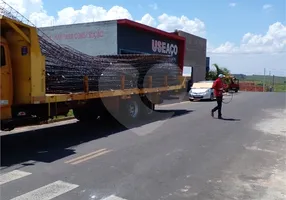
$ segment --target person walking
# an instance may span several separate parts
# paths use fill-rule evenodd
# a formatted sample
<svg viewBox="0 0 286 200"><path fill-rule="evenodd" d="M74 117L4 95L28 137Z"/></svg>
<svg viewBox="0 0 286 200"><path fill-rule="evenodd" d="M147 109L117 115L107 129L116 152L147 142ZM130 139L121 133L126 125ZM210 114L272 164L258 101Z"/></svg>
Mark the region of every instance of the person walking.
<svg viewBox="0 0 286 200"><path fill-rule="evenodd" d="M214 94L216 98L217 104L217 106L212 109L211 112L211 116L214 117L214 112L218 111L218 119L222 119L222 113L221 108L222 110L223 91L224 90L223 86L223 82L222 80L225 76L223 74L219 74L218 78L214 81L212 88L214 89Z"/></svg>

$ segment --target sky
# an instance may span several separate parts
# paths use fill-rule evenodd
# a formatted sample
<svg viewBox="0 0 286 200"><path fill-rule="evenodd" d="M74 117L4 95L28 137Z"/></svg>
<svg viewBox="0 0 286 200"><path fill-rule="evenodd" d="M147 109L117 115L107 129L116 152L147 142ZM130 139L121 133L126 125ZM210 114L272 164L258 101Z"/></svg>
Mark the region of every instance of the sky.
<svg viewBox="0 0 286 200"><path fill-rule="evenodd" d="M286 0L178 0L174 1L158 0L146 0L144 1L134 0L26 0L4 0L39 27L66 24L127 18L166 31L172 31L178 29L203 37L207 39L207 55L210 56L211 64L216 63L220 66L229 68L232 73L255 74L263 74L265 69L267 74L286 76Z"/></svg>

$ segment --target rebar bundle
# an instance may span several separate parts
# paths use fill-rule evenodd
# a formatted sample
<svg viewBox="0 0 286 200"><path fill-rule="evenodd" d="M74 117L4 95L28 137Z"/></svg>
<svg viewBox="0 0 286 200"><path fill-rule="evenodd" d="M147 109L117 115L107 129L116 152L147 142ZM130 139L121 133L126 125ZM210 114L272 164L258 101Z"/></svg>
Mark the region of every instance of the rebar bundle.
<svg viewBox="0 0 286 200"><path fill-rule="evenodd" d="M141 88L150 87L150 81L147 77L152 76L152 87L160 87L165 86L166 75L168 81L168 85L175 85L179 83L178 77L180 70L171 57L162 55L131 54L121 55L109 55L91 56L78 51L68 46L60 45L54 41L38 28L39 41L42 53L46 58L46 89L47 93L63 93L80 92L84 90L83 80L86 75L88 78L89 91L110 90L121 89L121 77L124 76L125 80L124 88ZM1 14L8 17L27 24L34 26L31 22L6 3L3 0L0 7ZM93 47L97 49L101 47Z"/></svg>

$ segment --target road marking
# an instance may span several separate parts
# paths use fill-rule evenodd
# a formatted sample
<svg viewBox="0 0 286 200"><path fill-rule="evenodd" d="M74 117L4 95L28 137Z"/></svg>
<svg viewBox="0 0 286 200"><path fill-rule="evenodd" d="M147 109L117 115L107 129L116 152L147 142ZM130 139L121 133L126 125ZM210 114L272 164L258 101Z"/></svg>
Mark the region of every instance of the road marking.
<svg viewBox="0 0 286 200"><path fill-rule="evenodd" d="M279 153L271 150L258 148L257 146L247 146L243 145L246 150L259 151L270 153L276 154L280 154Z"/></svg>
<svg viewBox="0 0 286 200"><path fill-rule="evenodd" d="M107 153L111 152L112 150L111 150L102 149L98 150L94 152L89 153L85 155L83 155L79 157L75 158L65 162L65 163L75 165L91 159L98 157Z"/></svg>
<svg viewBox="0 0 286 200"><path fill-rule="evenodd" d="M56 127L68 124L72 124L77 122L79 120L73 119L69 119L71 120L67 120L59 122L54 122L54 123L38 125L30 126L15 128L14 130L10 131L6 131L0 132L0 136L11 135L17 133L27 132L32 131L43 130L41 129Z"/></svg>
<svg viewBox="0 0 286 200"><path fill-rule="evenodd" d="M0 175L0 185L7 183L11 181L19 179L29 175L31 175L31 173L18 170L16 170L3 174Z"/></svg>
<svg viewBox="0 0 286 200"><path fill-rule="evenodd" d="M104 148L105 149L100 149L96 151L83 155L79 157L77 157L73 159L67 161L64 163L71 163L84 158L90 156L94 154L96 154L100 152L107 150Z"/></svg>
<svg viewBox="0 0 286 200"><path fill-rule="evenodd" d="M95 158L108 153L112 151L113 150L107 150L99 153L85 158L72 163L70 164L75 165L91 159Z"/></svg>
<svg viewBox="0 0 286 200"><path fill-rule="evenodd" d="M185 104L186 103L191 103L188 101L184 101L182 102L169 104L161 105L157 105L158 108L160 108L163 107L161 108L165 107L169 107L177 105Z"/></svg>
<svg viewBox="0 0 286 200"><path fill-rule="evenodd" d="M108 197L101 200L127 200L122 198L121 198L114 195L112 195Z"/></svg>
<svg viewBox="0 0 286 200"><path fill-rule="evenodd" d="M133 132L137 135L140 136L144 136L155 133L155 130L163 125L167 120L171 118L171 116L165 119L160 121L156 121L148 124L130 129Z"/></svg>
<svg viewBox="0 0 286 200"><path fill-rule="evenodd" d="M10 200L50 200L54 198L70 191L78 187L79 185L72 184L65 182L61 181L57 181L53 183L52 183L37 189L12 199Z"/></svg>

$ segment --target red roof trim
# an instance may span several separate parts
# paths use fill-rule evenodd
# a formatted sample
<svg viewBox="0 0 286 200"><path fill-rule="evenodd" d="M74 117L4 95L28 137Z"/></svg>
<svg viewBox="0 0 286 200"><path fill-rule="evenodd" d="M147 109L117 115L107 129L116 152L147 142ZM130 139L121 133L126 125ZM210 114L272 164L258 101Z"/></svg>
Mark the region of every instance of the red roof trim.
<svg viewBox="0 0 286 200"><path fill-rule="evenodd" d="M125 25L133 27L139 29L151 32L158 34L162 36L168 37L169 39L173 39L178 40L185 41L185 38L172 33L169 33L152 27L139 23L126 19L119 19L121 20L117 20L117 23L121 25Z"/></svg>

